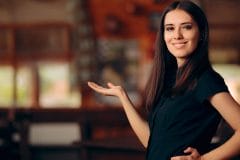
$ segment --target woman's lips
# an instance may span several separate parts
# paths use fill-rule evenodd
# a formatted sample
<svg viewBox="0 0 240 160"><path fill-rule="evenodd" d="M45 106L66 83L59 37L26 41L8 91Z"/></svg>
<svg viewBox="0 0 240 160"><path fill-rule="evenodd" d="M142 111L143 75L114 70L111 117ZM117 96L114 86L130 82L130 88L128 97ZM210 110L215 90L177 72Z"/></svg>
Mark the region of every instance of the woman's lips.
<svg viewBox="0 0 240 160"><path fill-rule="evenodd" d="M172 43L172 44L175 48L179 49L183 47L184 47L187 42L179 42L175 43Z"/></svg>

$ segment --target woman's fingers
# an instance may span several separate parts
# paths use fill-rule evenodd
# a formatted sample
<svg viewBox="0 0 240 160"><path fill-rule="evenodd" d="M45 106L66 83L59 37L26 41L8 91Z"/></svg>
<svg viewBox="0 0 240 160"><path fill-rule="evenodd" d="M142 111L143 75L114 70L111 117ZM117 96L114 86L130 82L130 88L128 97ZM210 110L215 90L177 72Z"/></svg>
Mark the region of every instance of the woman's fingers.
<svg viewBox="0 0 240 160"><path fill-rule="evenodd" d="M194 158L198 158L200 155L198 151L197 150L197 149L190 147L188 147L185 151L184 149L184 153L189 153L191 157L192 156Z"/></svg>
<svg viewBox="0 0 240 160"><path fill-rule="evenodd" d="M99 85L93 82L88 82L88 86L97 92L98 92L105 95L114 96L118 96L121 89L121 88L120 86L116 86L111 83L109 83L107 84L109 88L106 88Z"/></svg>
<svg viewBox="0 0 240 160"><path fill-rule="evenodd" d="M184 156L180 156L172 157L171 160L200 160L201 158L200 159L201 156L197 150L197 149L190 147L189 147L183 151L185 152L183 153L188 153L189 155Z"/></svg>
<svg viewBox="0 0 240 160"><path fill-rule="evenodd" d="M88 82L88 86L94 90L101 93L106 94L107 88L105 88L101 86L96 84L97 83L92 82Z"/></svg>
<svg viewBox="0 0 240 160"><path fill-rule="evenodd" d="M88 82L88 86L92 88L92 89L96 89L99 88L99 85L95 84L97 83L92 82Z"/></svg>
<svg viewBox="0 0 240 160"><path fill-rule="evenodd" d="M109 88L112 88L116 86L114 85L110 82L107 83L107 84Z"/></svg>
<svg viewBox="0 0 240 160"><path fill-rule="evenodd" d="M183 153L191 153L196 149L189 147L183 151L185 152Z"/></svg>

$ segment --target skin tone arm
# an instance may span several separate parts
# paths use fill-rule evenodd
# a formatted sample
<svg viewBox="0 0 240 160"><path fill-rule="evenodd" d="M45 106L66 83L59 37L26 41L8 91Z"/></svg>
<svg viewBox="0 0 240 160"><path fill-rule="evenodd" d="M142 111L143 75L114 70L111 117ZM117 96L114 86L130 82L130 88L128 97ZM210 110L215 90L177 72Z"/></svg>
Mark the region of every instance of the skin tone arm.
<svg viewBox="0 0 240 160"><path fill-rule="evenodd" d="M172 157L171 160L228 160L235 156L240 154L240 106L232 97L229 93L223 92L215 95L210 98L209 100L211 103L234 130L235 132L231 138L222 145L203 155L199 155L199 154L196 149L190 147L185 150L185 153L189 153L189 155L187 156L182 156Z"/></svg>
<svg viewBox="0 0 240 160"><path fill-rule="evenodd" d="M225 143L221 146L203 156L203 159L206 160L210 159L213 160L222 160L229 159L234 156L239 154L240 152L240 106L232 97L229 93L220 93L211 98L210 101L223 117L235 131L234 135Z"/></svg>
<svg viewBox="0 0 240 160"><path fill-rule="evenodd" d="M127 94L121 86L117 86L110 83L107 84L108 88L103 87L92 82L88 82L88 86L97 92L107 96L113 96L118 97L122 105L127 117L129 122L135 133L145 148L147 147L150 131L148 123L142 118L136 110L134 106L130 100Z"/></svg>

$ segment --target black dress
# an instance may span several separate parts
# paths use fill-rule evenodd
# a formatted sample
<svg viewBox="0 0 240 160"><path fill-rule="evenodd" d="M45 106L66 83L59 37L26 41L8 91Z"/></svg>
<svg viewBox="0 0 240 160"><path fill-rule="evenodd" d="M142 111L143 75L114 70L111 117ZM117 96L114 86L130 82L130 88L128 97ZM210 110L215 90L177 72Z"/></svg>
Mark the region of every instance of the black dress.
<svg viewBox="0 0 240 160"><path fill-rule="evenodd" d="M150 114L149 118L150 134L147 151L146 160L169 160L173 156L184 155L183 151L188 147L192 147L195 148L202 154L209 150L211 140L215 133L221 118L220 114L216 111L214 107L209 103L208 98L219 92L228 92L228 89L222 77L217 73L211 69L207 69L200 77L196 85L192 90L187 92L182 95L176 96L173 98L169 96L164 95L158 102L154 109Z"/></svg>

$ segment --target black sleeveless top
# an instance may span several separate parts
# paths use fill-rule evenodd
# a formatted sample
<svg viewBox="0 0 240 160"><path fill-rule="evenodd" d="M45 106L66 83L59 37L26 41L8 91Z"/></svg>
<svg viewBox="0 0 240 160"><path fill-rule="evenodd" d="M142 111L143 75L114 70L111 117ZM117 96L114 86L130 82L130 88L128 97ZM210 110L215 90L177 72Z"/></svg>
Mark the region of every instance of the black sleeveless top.
<svg viewBox="0 0 240 160"><path fill-rule="evenodd" d="M209 103L208 98L219 92L228 92L228 89L223 79L220 75L210 68L200 75L196 86L192 90L187 92L182 95L176 96L173 98L165 95L160 98L157 104L152 111L149 116L150 136L148 144L146 159L149 160L170 160L171 157L180 155L184 155L183 151L188 147L191 147L195 148L202 154L209 150L211 140L215 133L221 118L220 114L216 111L214 107Z"/></svg>

